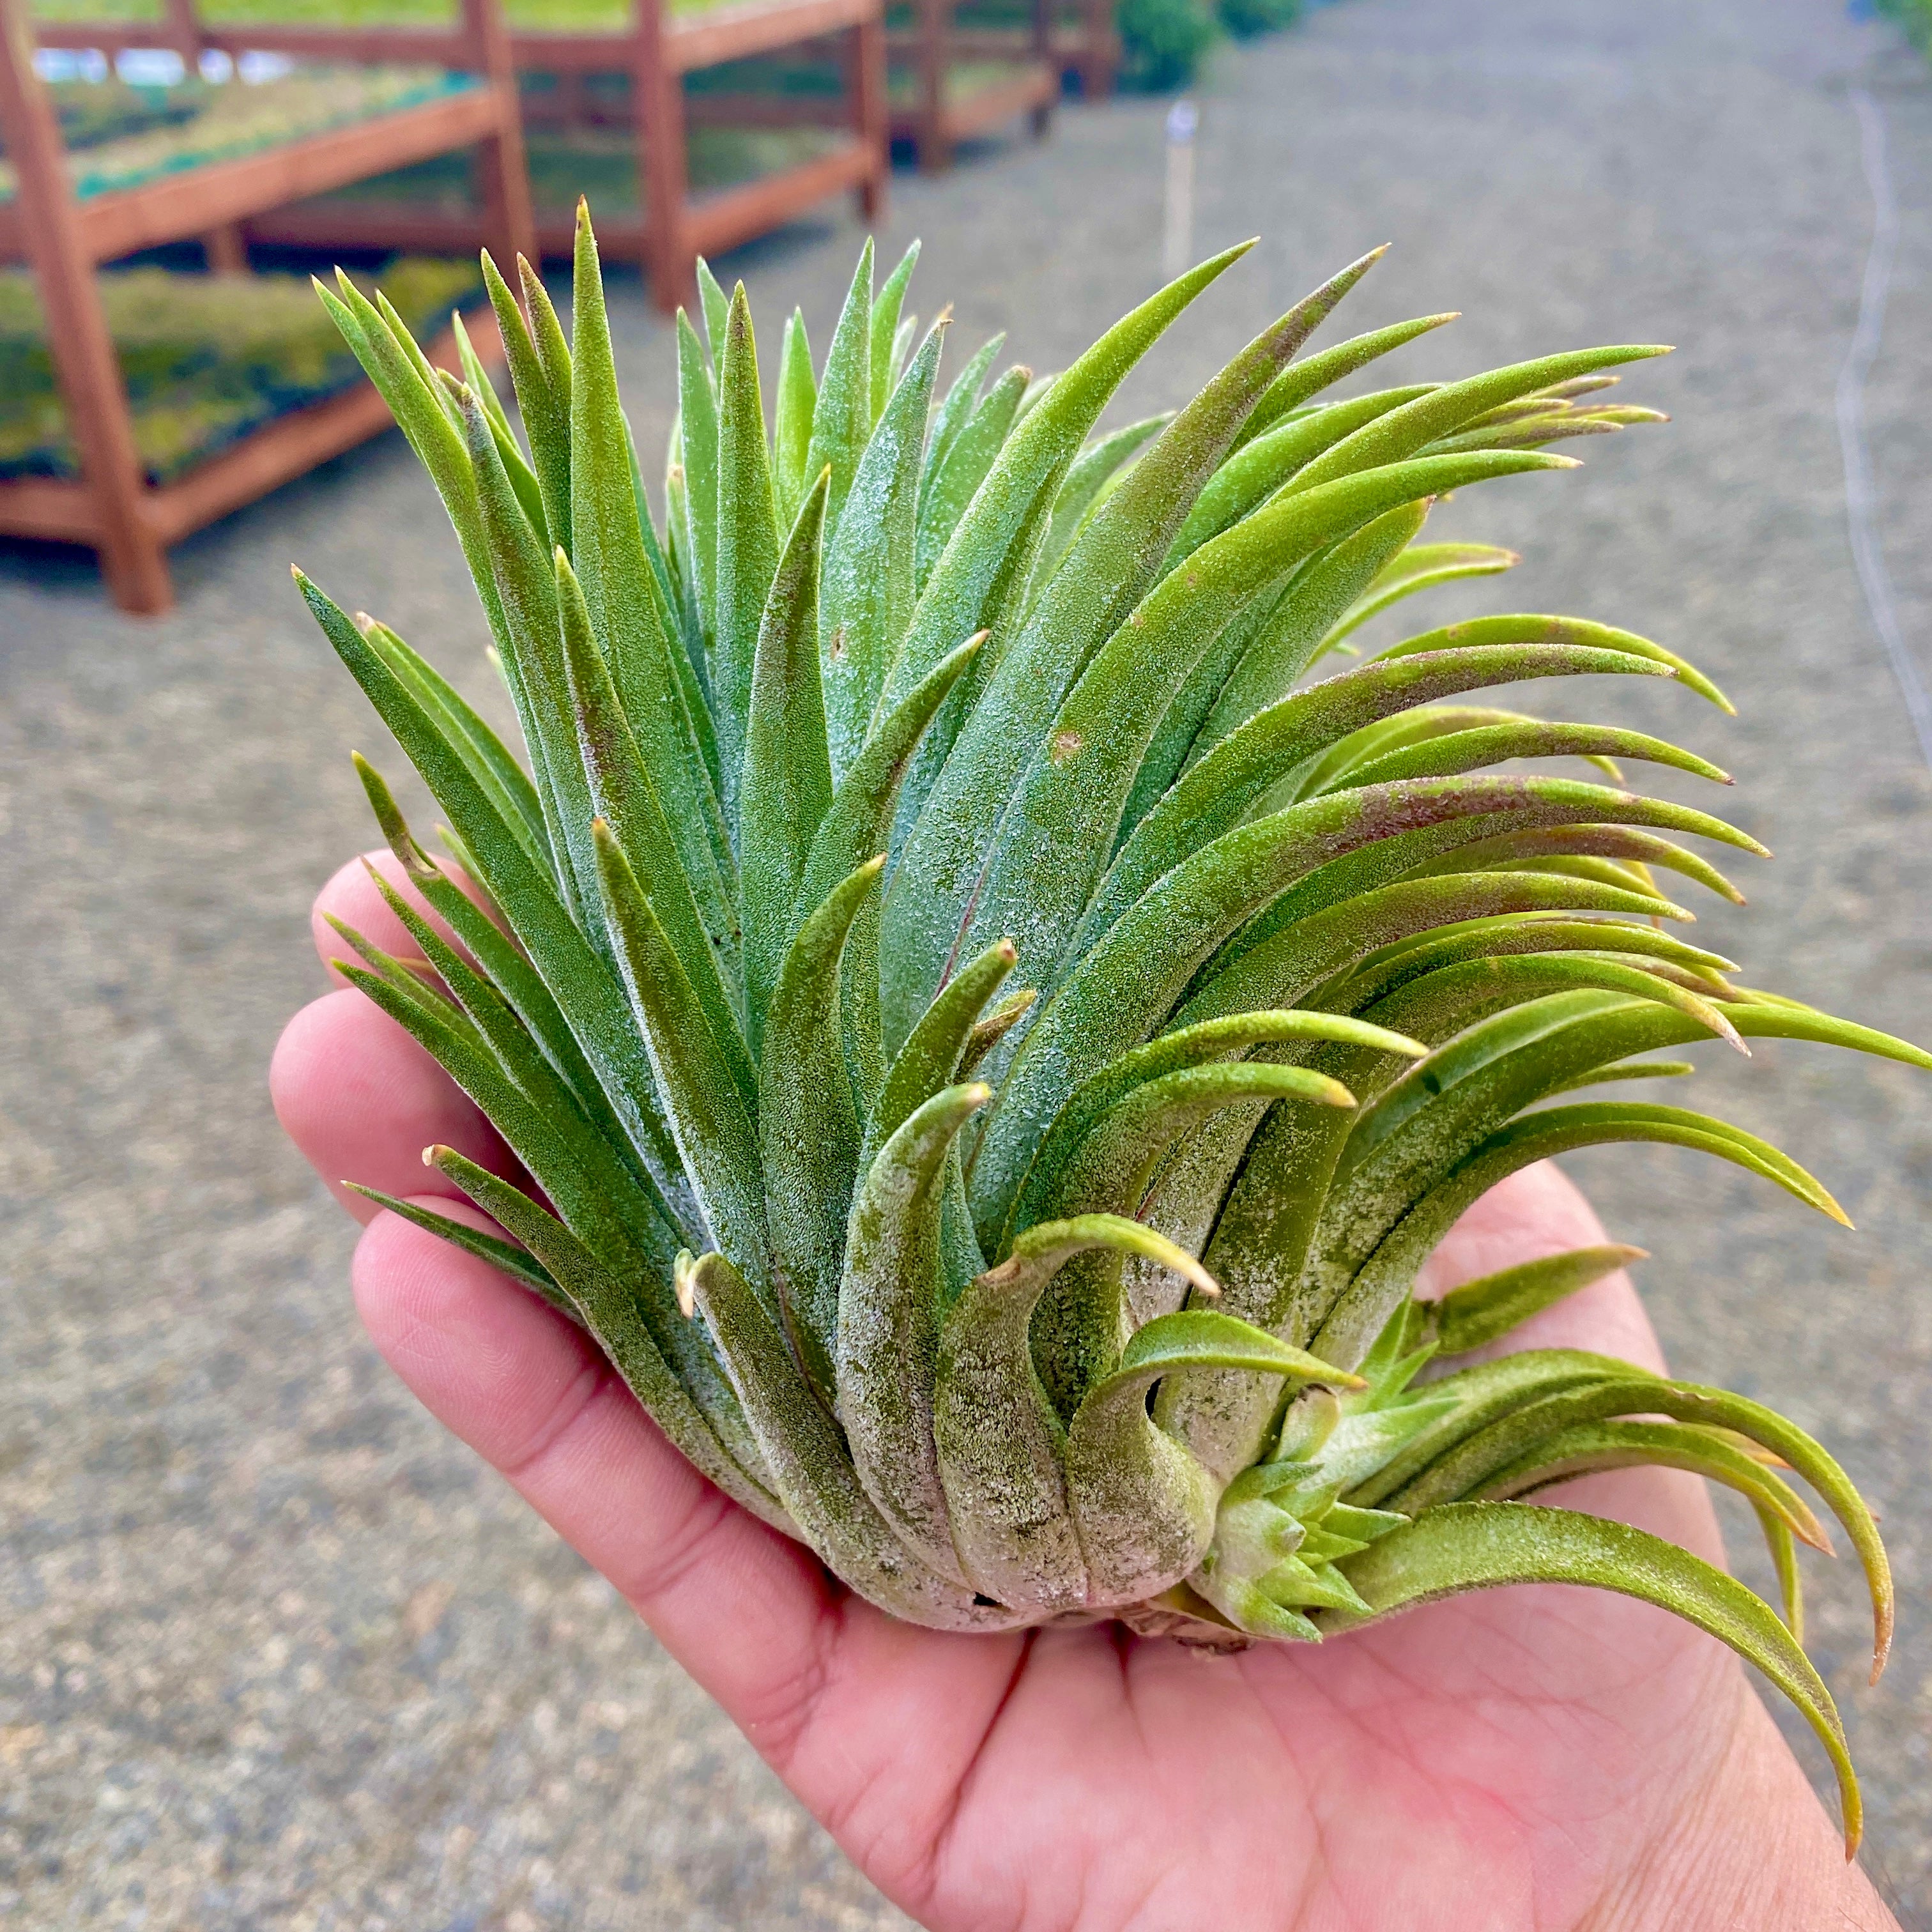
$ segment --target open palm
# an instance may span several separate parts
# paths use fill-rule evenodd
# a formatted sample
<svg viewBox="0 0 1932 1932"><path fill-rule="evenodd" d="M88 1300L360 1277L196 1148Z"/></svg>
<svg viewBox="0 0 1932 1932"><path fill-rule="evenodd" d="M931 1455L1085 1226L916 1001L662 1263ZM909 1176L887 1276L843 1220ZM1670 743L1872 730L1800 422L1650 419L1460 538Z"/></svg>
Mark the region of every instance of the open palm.
<svg viewBox="0 0 1932 1932"><path fill-rule="evenodd" d="M896 1622L836 1585L813 1557L730 1504L670 1447L585 1334L482 1263L346 1192L344 1204L368 1225L355 1258L356 1303L378 1348L431 1412L494 1465L618 1589L884 1893L942 1932L1116 1932L1116 1928L1522 1928L1889 1924L1729 1652L1654 1609L1603 1592L1516 1587L1444 1604L1320 1646L1266 1645L1215 1660L1106 1624L988 1637L940 1635ZM423 1051L355 992L321 998L290 1022L273 1070L277 1108L292 1136L332 1186L350 1178L482 1223L420 1155L440 1142L509 1175L515 1166L486 1122ZM1472 1210L1430 1264L1437 1287L1603 1237L1588 1204L1548 1166L1525 1171ZM1681 1474L1636 1470L1574 1485L1564 1498L1719 1559L1718 1530L1700 1483ZM1616 1275L1536 1318L1512 1344L1585 1347L1658 1366L1656 1342L1628 1280ZM414 950L357 864L338 872L316 903L324 959L343 950L320 915L332 912L400 956Z"/></svg>

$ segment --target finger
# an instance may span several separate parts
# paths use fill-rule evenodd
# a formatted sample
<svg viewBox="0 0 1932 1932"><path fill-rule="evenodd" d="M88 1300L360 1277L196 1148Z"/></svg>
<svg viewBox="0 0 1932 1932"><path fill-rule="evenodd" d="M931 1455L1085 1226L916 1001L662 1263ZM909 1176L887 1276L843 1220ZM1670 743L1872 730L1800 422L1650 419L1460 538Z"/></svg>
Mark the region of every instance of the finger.
<svg viewBox="0 0 1932 1932"><path fill-rule="evenodd" d="M421 958L421 949L385 900L370 874L371 868L424 917L440 936L454 944L454 936L443 921L432 912L394 854L385 848L365 854L339 868L323 886L311 908L310 922L314 944L334 984L342 983L334 970L334 962L351 956L346 941L328 922L331 914L394 956ZM445 868L453 881L480 904L478 891L461 868L452 866Z"/></svg>
<svg viewBox="0 0 1932 1932"><path fill-rule="evenodd" d="M358 1243L352 1271L357 1309L378 1351L431 1413L483 1456L644 1615L662 1640L741 1723L763 1715L776 1686L815 1678L822 1622L835 1616L832 1595L815 1558L732 1504L662 1436L588 1336L481 1261L387 1212L377 1215ZM472 1208L431 1198L424 1204L488 1229L493 1226Z"/></svg>
<svg viewBox="0 0 1932 1932"><path fill-rule="evenodd" d="M1459 1220L1418 1274L1418 1292L1432 1299L1466 1282L1532 1260L1580 1247L1600 1245L1608 1238L1593 1207L1574 1183L1553 1162L1545 1161L1517 1172L1484 1195ZM1471 1361L1528 1348L1574 1348L1608 1354L1663 1373L1666 1366L1659 1342L1628 1274L1620 1269L1537 1314L1488 1349L1472 1352Z"/></svg>
<svg viewBox="0 0 1932 1932"><path fill-rule="evenodd" d="M893 1835L915 1846L944 1809L1010 1686L1024 1638L942 1636L892 1619L830 1582L815 1556L730 1503L668 1443L584 1333L483 1263L386 1212L374 1220L358 1244L353 1272L358 1308L377 1348L430 1412L481 1454L629 1601L664 1645L821 1817L863 1835L853 1808L889 1792ZM486 1220L467 1207L454 1210L486 1228Z"/></svg>
<svg viewBox="0 0 1932 1932"><path fill-rule="evenodd" d="M278 1120L349 1213L366 1223L380 1210L342 1184L351 1180L398 1195L457 1196L455 1184L422 1166L422 1150L434 1143L448 1144L502 1177L525 1185L518 1162L489 1123L425 1050L358 991L345 988L317 1000L293 1016L278 1041L270 1067L270 1090Z"/></svg>

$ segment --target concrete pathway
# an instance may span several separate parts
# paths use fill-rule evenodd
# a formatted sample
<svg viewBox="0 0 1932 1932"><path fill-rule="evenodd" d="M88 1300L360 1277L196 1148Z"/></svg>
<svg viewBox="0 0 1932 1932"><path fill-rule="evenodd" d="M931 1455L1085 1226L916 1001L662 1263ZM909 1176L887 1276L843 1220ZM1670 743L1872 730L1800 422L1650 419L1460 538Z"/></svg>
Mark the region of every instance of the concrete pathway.
<svg viewBox="0 0 1932 1932"><path fill-rule="evenodd" d="M400 1393L358 1336L344 1288L350 1234L274 1130L261 1076L279 1022L318 987L303 918L314 884L369 835L346 752L384 742L287 588L290 558L488 689L470 591L426 484L393 438L233 518L180 554L178 614L145 626L113 616L88 568L0 550L0 806L6 820L0 1169L8 1198L0 1359L0 1921L37 1927L504 1932L884 1927L890 1913L596 1580ZM1562 608L1646 630L1696 656L1738 700L1733 722L1682 696L1619 694L1624 719L1681 736L1738 774L1733 813L1780 854L1748 880L1754 904L1702 928L1768 982L1887 1028L1932 1034L1932 785L1862 600L1847 544L1832 386L1852 334L1873 216L1846 80L1867 86L1884 116L1903 235L1869 407L1882 534L1906 640L1932 675L1932 82L1884 28L1850 24L1828 0L1350 0L1277 40L1224 57L1203 96L1198 246L1264 238L1142 376L1124 407L1175 401L1268 316L1368 244L1398 244L1352 303L1356 327L1449 307L1468 314L1408 364L1430 375L1586 341L1672 339L1682 351L1628 386L1677 423L1592 448L1585 475L1496 487L1450 506L1441 527L1515 545L1529 560L1507 587L1455 608ZM1822 1434L1881 1505L1906 1593L1898 1656L1879 1690L1862 1687L1862 1616L1850 1577L1820 1580L1814 1628L1870 1786L1872 1860L1901 1904L1932 1925L1932 1084L1897 1068L1796 1047L1708 1066L1700 1098L1814 1164L1861 1226L1853 1238L1726 1168L1633 1149L1582 1164L1614 1233L1654 1250L1645 1285L1679 1366L1772 1401ZM939 183L902 180L886 242L926 237L916 306L954 301L962 344L1010 326L1014 353L1054 368L1157 279L1160 103L1070 110L1048 147L998 151ZM796 299L823 344L858 236L842 218L734 259L768 329ZM639 432L659 446L671 353L633 284L616 295Z"/></svg>

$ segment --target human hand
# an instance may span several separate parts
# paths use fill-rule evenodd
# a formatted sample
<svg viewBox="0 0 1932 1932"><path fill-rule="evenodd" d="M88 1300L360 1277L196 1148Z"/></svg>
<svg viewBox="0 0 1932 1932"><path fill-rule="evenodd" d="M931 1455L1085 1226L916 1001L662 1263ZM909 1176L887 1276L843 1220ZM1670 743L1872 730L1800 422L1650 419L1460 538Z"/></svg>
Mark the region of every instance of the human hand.
<svg viewBox="0 0 1932 1932"><path fill-rule="evenodd" d="M515 1165L492 1130L427 1054L358 992L342 988L298 1013L278 1046L271 1079L284 1126L365 1228L353 1264L356 1305L379 1350L430 1412L488 1460L613 1584L883 1892L935 1932L1167 1932L1264 1926L1274 1932L1511 1932L1576 1928L1886 1928L1894 1923L1855 1867L1735 1659L1718 1643L1650 1606L1606 1593L1550 1586L1494 1591L1437 1604L1321 1645L1265 1644L1217 1660L1105 1624L978 1637L938 1634L895 1622L835 1583L812 1556L730 1504L668 1444L585 1334L489 1267L340 1187L349 1178L488 1226L419 1156L440 1142L512 1178ZM1604 1238L1588 1204L1547 1165L1520 1173L1471 1210L1427 1266L1430 1292L1522 1260ZM1649 1468L1594 1477L1559 1492L1562 1502L1640 1526L1719 1562L1718 1528L1700 1482ZM1627 1277L1617 1274L1547 1311L1512 1336L1512 1346L1582 1347L1660 1367L1656 1342ZM320 915L332 912L400 956L415 950L357 862L339 872L317 900L316 938L325 962L345 950ZM373 861L407 892L385 854Z"/></svg>

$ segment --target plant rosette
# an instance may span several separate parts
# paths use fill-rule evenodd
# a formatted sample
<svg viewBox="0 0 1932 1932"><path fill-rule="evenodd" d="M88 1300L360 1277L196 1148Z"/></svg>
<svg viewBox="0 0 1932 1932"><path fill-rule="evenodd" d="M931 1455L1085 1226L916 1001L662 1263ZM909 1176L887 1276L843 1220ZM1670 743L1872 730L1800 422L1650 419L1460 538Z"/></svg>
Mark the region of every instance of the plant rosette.
<svg viewBox="0 0 1932 1932"><path fill-rule="evenodd" d="M1606 623L1532 613L1451 623L1358 656L1361 627L1412 596L1516 562L1493 546L1422 540L1432 502L1495 478L1575 469L1551 444L1662 419L1606 393L1653 346L1587 347L1462 378L1333 398L1334 385L1454 318L1432 315L1302 352L1381 250L1348 267L1264 330L1179 412L1100 431L1101 413L1140 357L1244 248L1181 275L1049 379L981 346L942 392L943 318L922 333L903 308L916 246L876 291L868 243L821 365L790 317L768 425L748 302L699 269L704 334L680 316L678 406L655 518L617 390L595 239L580 209L571 338L526 264L517 292L484 261L522 422L520 438L472 354L460 380L432 372L392 308L342 279L322 298L436 482L469 562L524 743L518 757L402 638L297 578L315 616L447 818L443 860L416 841L381 777L357 760L381 828L440 928L385 884L427 970L344 928L346 976L429 1050L498 1129L531 1189L437 1148L428 1154L502 1229L489 1235L387 1195L372 1198L491 1262L587 1329L672 1442L724 1492L897 1617L962 1633L1102 1617L1211 1648L1318 1640L1453 1592L1538 1580L1604 1586L1661 1606L1730 1645L1796 1702L1832 1754L1853 1841L1858 1796L1837 1712L1803 1649L1796 1544L1829 1546L1800 1478L1840 1524L1869 1581L1882 1662L1893 1591L1871 1514L1824 1448L1758 1403L1574 1350L1472 1356L1636 1251L1577 1250L1418 1301L1417 1270L1464 1208L1517 1168L1574 1148L1634 1139L1702 1149L1843 1220L1821 1184L1763 1140L1690 1109L1573 1090L1690 1070L1652 1055L1702 1040L1810 1040L1932 1067L1919 1048L1734 980L1733 963L1668 929L1690 917L1661 882L1738 896L1684 838L1760 851L1722 818L1626 788L1628 763L1725 779L1706 759L1635 730L1545 720L1481 701L1492 687L1579 675L1664 680L1726 712L1718 688L1670 649ZM1762 1523L1784 1588L1780 1610L1693 1555L1637 1529L1522 1498L1577 1475L1632 1462L1688 1468L1742 1493ZM1583 759L1588 780L1495 766Z"/></svg>

